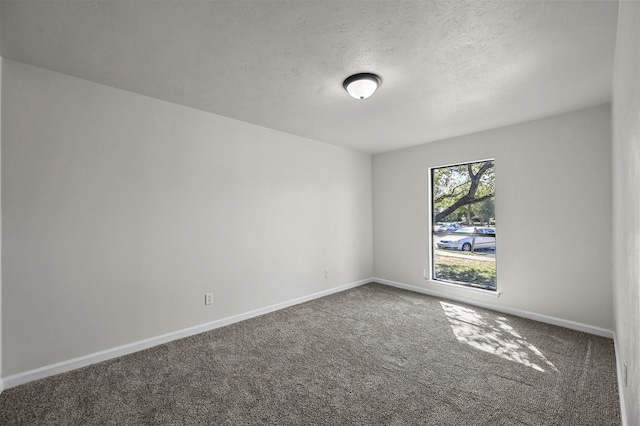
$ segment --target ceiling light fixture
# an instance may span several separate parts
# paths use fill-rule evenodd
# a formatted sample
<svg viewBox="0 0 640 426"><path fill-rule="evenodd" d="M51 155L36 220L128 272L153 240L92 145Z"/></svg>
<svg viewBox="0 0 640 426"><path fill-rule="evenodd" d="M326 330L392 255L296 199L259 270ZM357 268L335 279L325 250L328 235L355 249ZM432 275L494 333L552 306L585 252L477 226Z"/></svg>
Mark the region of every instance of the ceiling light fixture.
<svg viewBox="0 0 640 426"><path fill-rule="evenodd" d="M369 73L360 73L351 76L344 80L343 85L344 88L353 98L361 100L365 99L371 96L381 84L381 78L375 74Z"/></svg>

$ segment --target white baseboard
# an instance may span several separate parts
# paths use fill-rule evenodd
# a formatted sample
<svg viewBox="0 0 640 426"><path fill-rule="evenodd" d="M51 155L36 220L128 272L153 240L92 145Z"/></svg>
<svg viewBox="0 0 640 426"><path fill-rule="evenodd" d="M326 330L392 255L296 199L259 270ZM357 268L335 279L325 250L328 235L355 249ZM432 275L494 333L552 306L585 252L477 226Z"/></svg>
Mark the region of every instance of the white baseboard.
<svg viewBox="0 0 640 426"><path fill-rule="evenodd" d="M512 315L554 325L613 339L614 335L613 331L585 324L531 312L513 308L481 302L420 287L379 278L371 278L374 282L429 295L431 296L453 300L463 303Z"/></svg>
<svg viewBox="0 0 640 426"><path fill-rule="evenodd" d="M59 374L139 351L176 340L187 337L292 306L372 282L378 283L460 302L517 316L614 339L616 346L616 358L618 351L615 335L612 331L584 324L521 310L481 302L411 285L378 278L368 278L283 302L207 323L150 338L61 362L5 377L0 378L0 391L33 381ZM622 383L621 378L620 362L617 358L619 383ZM624 401L620 389L622 415L624 419Z"/></svg>
<svg viewBox="0 0 640 426"><path fill-rule="evenodd" d="M613 336L616 359L616 365L618 385L618 389L620 402L621 424L623 426L627 426L628 422L627 423L626 409L624 395L624 388L623 367L624 363L620 357L620 353L618 343L617 336L614 332L614 338Z"/></svg>
<svg viewBox="0 0 640 426"><path fill-rule="evenodd" d="M4 382L5 389L66 372L139 351L228 325L244 320L279 310L315 299L373 282L372 277L290 300L218 320L135 342L50 365L5 377L0 380L0 390Z"/></svg>

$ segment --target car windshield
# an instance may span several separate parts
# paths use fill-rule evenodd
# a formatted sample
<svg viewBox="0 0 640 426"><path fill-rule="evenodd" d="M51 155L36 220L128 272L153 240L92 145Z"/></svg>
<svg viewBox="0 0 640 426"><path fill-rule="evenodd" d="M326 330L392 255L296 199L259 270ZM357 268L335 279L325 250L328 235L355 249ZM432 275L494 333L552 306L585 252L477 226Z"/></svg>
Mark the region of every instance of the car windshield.
<svg viewBox="0 0 640 426"><path fill-rule="evenodd" d="M457 233L472 233L476 232L474 227L465 227L465 228L461 228L455 231Z"/></svg>

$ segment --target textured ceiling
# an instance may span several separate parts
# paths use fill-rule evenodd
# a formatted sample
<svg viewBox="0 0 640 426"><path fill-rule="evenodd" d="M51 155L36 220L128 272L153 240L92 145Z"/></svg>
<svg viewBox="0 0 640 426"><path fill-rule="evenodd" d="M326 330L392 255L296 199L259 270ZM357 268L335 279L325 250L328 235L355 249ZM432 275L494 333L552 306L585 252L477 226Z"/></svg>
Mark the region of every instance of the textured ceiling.
<svg viewBox="0 0 640 426"><path fill-rule="evenodd" d="M381 152L525 121L603 103L610 100L618 3L614 1L506 1L450 0L424 1L145 1L1 1L1 53L2 57L312 139L372 153ZM343 79L356 72L376 72L384 81L378 92L366 101L353 100L342 88Z"/></svg>

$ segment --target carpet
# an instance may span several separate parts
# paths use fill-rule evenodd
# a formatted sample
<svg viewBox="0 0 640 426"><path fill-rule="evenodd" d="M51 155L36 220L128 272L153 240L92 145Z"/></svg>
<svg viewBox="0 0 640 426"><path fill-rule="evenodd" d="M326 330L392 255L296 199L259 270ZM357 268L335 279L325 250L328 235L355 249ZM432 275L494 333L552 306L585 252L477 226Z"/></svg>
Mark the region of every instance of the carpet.
<svg viewBox="0 0 640 426"><path fill-rule="evenodd" d="M620 425L620 420L613 340L373 283L143 351L9 389L0 396L0 424L13 425L143 425L150 424L175 425L497 425Z"/></svg>

